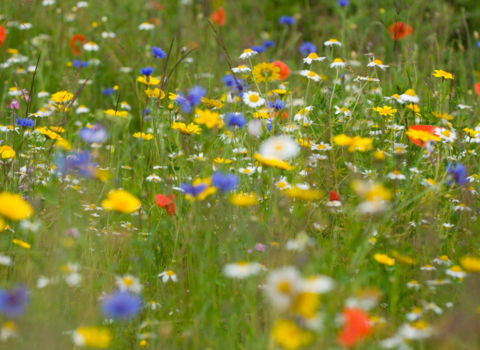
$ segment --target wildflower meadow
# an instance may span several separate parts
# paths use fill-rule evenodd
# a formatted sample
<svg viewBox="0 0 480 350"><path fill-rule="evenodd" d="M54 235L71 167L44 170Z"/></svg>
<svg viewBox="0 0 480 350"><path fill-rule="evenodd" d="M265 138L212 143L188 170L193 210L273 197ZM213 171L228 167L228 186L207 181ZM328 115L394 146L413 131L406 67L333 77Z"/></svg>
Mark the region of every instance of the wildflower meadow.
<svg viewBox="0 0 480 350"><path fill-rule="evenodd" d="M480 70L480 5L477 0L145 0L1 0L0 9L0 349L135 349L256 350L339 349L458 350L480 349L480 241L479 236Z"/></svg>

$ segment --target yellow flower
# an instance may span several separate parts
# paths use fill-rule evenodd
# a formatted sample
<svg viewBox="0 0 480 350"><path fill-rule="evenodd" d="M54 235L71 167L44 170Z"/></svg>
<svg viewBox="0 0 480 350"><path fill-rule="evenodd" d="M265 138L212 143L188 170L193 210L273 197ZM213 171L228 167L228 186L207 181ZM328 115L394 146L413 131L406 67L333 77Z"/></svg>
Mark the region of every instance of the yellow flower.
<svg viewBox="0 0 480 350"><path fill-rule="evenodd" d="M148 140L149 140L153 139L153 135L151 134L147 134L138 132L133 134L133 137L138 138L142 138L142 139L147 141Z"/></svg>
<svg viewBox="0 0 480 350"><path fill-rule="evenodd" d="M448 113L441 114L443 113L433 112L432 113L436 118L440 119L444 119L448 121L453 120L454 118L454 117L447 114Z"/></svg>
<svg viewBox="0 0 480 350"><path fill-rule="evenodd" d="M220 164L224 164L222 163L228 164L232 163L232 160L226 159L226 160L223 158L216 158L212 160L215 160L213 161Z"/></svg>
<svg viewBox="0 0 480 350"><path fill-rule="evenodd" d="M258 204L258 200L256 195L253 193L239 193L241 194L236 194L231 196L230 198L230 202L235 205L240 207L244 207L251 206Z"/></svg>
<svg viewBox="0 0 480 350"><path fill-rule="evenodd" d="M14 244L26 249L30 249L31 247L31 245L21 240L15 239L12 240L12 241Z"/></svg>
<svg viewBox="0 0 480 350"><path fill-rule="evenodd" d="M421 111L418 105L412 103L406 106L408 107L408 108L417 114Z"/></svg>
<svg viewBox="0 0 480 350"><path fill-rule="evenodd" d="M174 122L171 124L171 128L174 129L180 130L183 134L187 134L189 135L193 133L196 134L200 134L201 129L200 128L199 126L193 123L190 123L188 126L184 123L178 122Z"/></svg>
<svg viewBox="0 0 480 350"><path fill-rule="evenodd" d="M254 158L260 161L263 165L267 166L276 167L285 170L290 170L294 169L294 167L289 165L288 162L284 161L277 157L271 156L263 156L258 153L254 155Z"/></svg>
<svg viewBox="0 0 480 350"><path fill-rule="evenodd" d="M424 142L426 142L430 140L436 141L440 141L442 139L441 138L437 136L426 131L410 129L405 133L414 140L420 140Z"/></svg>
<svg viewBox="0 0 480 350"><path fill-rule="evenodd" d="M288 350L296 350L300 348L304 347L309 344L313 341L313 333L309 331L303 329L298 326L295 322L288 320L281 319L276 321L274 328L272 330L272 336L277 343L284 348Z"/></svg>
<svg viewBox="0 0 480 350"><path fill-rule="evenodd" d="M388 106L384 106L382 107L374 107L373 110L379 113L384 116L393 116L397 111L397 109L393 109L393 108Z"/></svg>
<svg viewBox="0 0 480 350"><path fill-rule="evenodd" d="M109 110L104 110L104 113L111 116L117 116L123 118L125 118L128 114L128 112L126 111L116 111L113 109L107 109Z"/></svg>
<svg viewBox="0 0 480 350"><path fill-rule="evenodd" d="M56 141L55 144L56 147L61 148L66 151L68 151L72 149L72 145L66 140L62 139Z"/></svg>
<svg viewBox="0 0 480 350"><path fill-rule="evenodd" d="M2 159L5 159L16 158L16 152L9 146L1 146L0 149L0 154Z"/></svg>
<svg viewBox="0 0 480 350"><path fill-rule="evenodd" d="M257 64L253 69L253 75L257 82L258 83L265 82L269 82L273 80L278 80L280 77L280 68L273 65L274 64L264 62L263 63Z"/></svg>
<svg viewBox="0 0 480 350"><path fill-rule="evenodd" d="M83 346L93 348L105 349L109 347L112 339L111 331L107 328L93 327L81 327L76 330L74 334L74 339L77 346Z"/></svg>
<svg viewBox="0 0 480 350"><path fill-rule="evenodd" d="M392 266L395 264L395 259L389 257L388 255L384 254L380 254L376 253L378 254L374 254L374 259L381 264Z"/></svg>
<svg viewBox="0 0 480 350"><path fill-rule="evenodd" d="M197 116L197 117L194 118L194 121L199 124L203 124L207 126L210 129L216 126L218 126L222 125L222 121L219 117L219 114L215 112L211 112L210 110L205 110L205 111L198 109L197 108L195 112Z"/></svg>
<svg viewBox="0 0 480 350"><path fill-rule="evenodd" d="M33 209L29 203L23 199L20 195L16 194L12 194L7 192L2 192L0 195L0 215L8 219L12 220L17 221L25 219L29 217L34 213Z"/></svg>
<svg viewBox="0 0 480 350"><path fill-rule="evenodd" d="M460 259L460 263L465 270L469 272L480 272L480 258L475 257L471 256L465 256Z"/></svg>
<svg viewBox="0 0 480 350"><path fill-rule="evenodd" d="M58 133L62 133L66 131L65 130L63 127L59 126L58 127L54 126L50 126L50 129Z"/></svg>
<svg viewBox="0 0 480 350"><path fill-rule="evenodd" d="M304 200L307 201L311 201L320 199L323 195L322 191L307 189L303 189L296 187L298 186L294 186L290 189L284 190L284 192L287 196L291 198Z"/></svg>
<svg viewBox="0 0 480 350"><path fill-rule="evenodd" d="M462 130L469 134L470 137L475 137L478 133L478 132L472 129L466 128L465 128Z"/></svg>
<svg viewBox="0 0 480 350"><path fill-rule="evenodd" d="M253 113L253 117L256 118L268 119L269 117L269 115L267 111L261 110L263 111L260 111Z"/></svg>
<svg viewBox="0 0 480 350"><path fill-rule="evenodd" d="M4 230L6 226L5 227L5 222L0 216L0 232Z"/></svg>
<svg viewBox="0 0 480 350"><path fill-rule="evenodd" d="M201 101L207 105L208 107L215 108L221 108L225 105L219 101L212 99L208 99L204 97L202 97Z"/></svg>
<svg viewBox="0 0 480 350"><path fill-rule="evenodd" d="M51 100L54 102L59 103L71 100L73 98L73 94L66 91L62 91L56 93L51 96Z"/></svg>
<svg viewBox="0 0 480 350"><path fill-rule="evenodd" d="M279 95L285 95L287 92L287 90L281 89L273 89L275 90L270 91Z"/></svg>
<svg viewBox="0 0 480 350"><path fill-rule="evenodd" d="M145 76L140 76L137 78L137 82L139 82L148 85L152 86L157 85L160 83L160 80L154 77L149 77L148 82L147 79Z"/></svg>
<svg viewBox="0 0 480 350"><path fill-rule="evenodd" d="M156 88L153 90L149 89L145 90L145 92L148 96L149 98L162 99L165 97L165 94L163 90Z"/></svg>
<svg viewBox="0 0 480 350"><path fill-rule="evenodd" d="M374 157L378 160L382 161L384 160L386 156L384 151L380 151L378 150L374 152Z"/></svg>
<svg viewBox="0 0 480 350"><path fill-rule="evenodd" d="M49 130L45 127L40 127L36 129L36 131L50 139L55 140L63 140L63 138L58 134L50 130Z"/></svg>
<svg viewBox="0 0 480 350"><path fill-rule="evenodd" d="M415 264L415 263L414 259L408 256L403 255L396 251L392 251L391 253L393 257L397 261L404 264L411 265Z"/></svg>
<svg viewBox="0 0 480 350"><path fill-rule="evenodd" d="M353 137L353 138L343 134L333 136L333 142L340 146L348 146L348 151L353 152L356 150L364 152L373 148L373 140L370 138L362 138L358 136Z"/></svg>
<svg viewBox="0 0 480 350"><path fill-rule="evenodd" d="M436 77L441 77L447 79L454 79L454 75L450 73L446 72L442 70L434 70L434 73L431 74Z"/></svg>
<svg viewBox="0 0 480 350"><path fill-rule="evenodd" d="M111 192L107 195L107 199L103 200L102 203L103 208L107 210L113 210L121 212L126 214L130 214L138 210L141 205L141 201L137 198L131 194L123 190L118 189Z"/></svg>
<svg viewBox="0 0 480 350"><path fill-rule="evenodd" d="M297 295L294 301L293 308L294 312L302 316L307 318L311 318L315 317L317 313L320 306L320 295L318 294L308 292L304 292Z"/></svg>

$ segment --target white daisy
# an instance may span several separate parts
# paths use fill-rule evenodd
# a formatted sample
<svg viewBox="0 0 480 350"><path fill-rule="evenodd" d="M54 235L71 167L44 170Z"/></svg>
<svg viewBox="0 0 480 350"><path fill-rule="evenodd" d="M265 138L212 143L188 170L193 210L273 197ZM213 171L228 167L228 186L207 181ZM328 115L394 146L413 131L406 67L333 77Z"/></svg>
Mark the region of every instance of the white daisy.
<svg viewBox="0 0 480 350"><path fill-rule="evenodd" d="M341 59L340 58L336 58L332 64L331 63L330 68L345 68L347 64Z"/></svg>
<svg viewBox="0 0 480 350"><path fill-rule="evenodd" d="M259 94L259 93L253 91L249 91L243 94L243 100L245 104L252 108L256 108L264 105L266 100L262 98Z"/></svg>
<svg viewBox="0 0 480 350"><path fill-rule="evenodd" d="M321 76L320 76L316 73L312 71L306 70L302 70L300 73L300 75L304 76L317 82L321 80Z"/></svg>
<svg viewBox="0 0 480 350"><path fill-rule="evenodd" d="M324 42L324 45L328 47L329 46L342 46L341 42L340 42L336 39L329 39L328 41Z"/></svg>
<svg viewBox="0 0 480 350"><path fill-rule="evenodd" d="M319 57L317 54L317 53L312 52L305 58L303 60L304 63L310 64L314 61L320 61L320 62L326 59L326 57Z"/></svg>
<svg viewBox="0 0 480 350"><path fill-rule="evenodd" d="M251 49L246 49L240 56L239 58L242 59L253 57L253 56L258 54L258 52L254 51Z"/></svg>
<svg viewBox="0 0 480 350"><path fill-rule="evenodd" d="M382 70L386 70L387 67L389 67L389 65L384 65L382 61L380 60L376 60L372 62L371 62L366 66L371 67L378 67L382 69Z"/></svg>

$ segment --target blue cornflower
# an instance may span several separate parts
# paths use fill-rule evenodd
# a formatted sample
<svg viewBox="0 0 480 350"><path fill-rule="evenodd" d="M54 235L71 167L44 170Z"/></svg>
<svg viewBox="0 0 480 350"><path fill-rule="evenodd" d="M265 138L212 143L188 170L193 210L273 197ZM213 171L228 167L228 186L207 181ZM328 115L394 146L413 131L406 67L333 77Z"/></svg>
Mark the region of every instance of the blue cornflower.
<svg viewBox="0 0 480 350"><path fill-rule="evenodd" d="M249 90L249 86L248 82L244 79L237 84L236 84L232 90L234 92L238 91L238 94L240 98L243 98L243 93Z"/></svg>
<svg viewBox="0 0 480 350"><path fill-rule="evenodd" d="M286 105L284 105L283 101L277 98L275 102L271 102L269 101L270 108L273 108L278 111L286 107Z"/></svg>
<svg viewBox="0 0 480 350"><path fill-rule="evenodd" d="M226 87L234 87L236 84L235 78L231 75L228 74L222 78L222 81L225 82Z"/></svg>
<svg viewBox="0 0 480 350"><path fill-rule="evenodd" d="M259 53L261 53L265 51L266 49L266 47L262 45L255 45L251 47L251 50L255 51Z"/></svg>
<svg viewBox="0 0 480 350"><path fill-rule="evenodd" d="M100 143L104 141L108 136L108 134L105 128L100 124L95 124L91 126L83 128L80 131L80 137L86 142L91 144L92 143Z"/></svg>
<svg viewBox="0 0 480 350"><path fill-rule="evenodd" d="M271 118L267 119L267 128L268 132L271 132L272 125L274 120L274 118ZM275 123L275 128L277 127L277 123Z"/></svg>
<svg viewBox="0 0 480 350"><path fill-rule="evenodd" d="M65 158L63 155L57 156L56 161L57 168L64 174L70 171L78 171L79 174L87 178L92 178L95 173L95 168L99 165L90 163L91 156L89 152L82 151L70 155Z"/></svg>
<svg viewBox="0 0 480 350"><path fill-rule="evenodd" d="M275 46L275 42L271 40L264 40L263 42L263 46L267 48L273 47Z"/></svg>
<svg viewBox="0 0 480 350"><path fill-rule="evenodd" d="M225 122L226 121L228 126L230 127L233 126L238 126L236 127L241 128L246 124L246 120L241 113L228 113L225 118Z"/></svg>
<svg viewBox="0 0 480 350"><path fill-rule="evenodd" d="M451 163L447 168L447 173L449 173L451 178L447 182L447 183L450 187L453 181L456 185L464 185L468 183L467 176L467 171L465 167L461 164L456 164L454 167Z"/></svg>
<svg viewBox="0 0 480 350"><path fill-rule="evenodd" d="M22 119L17 116L16 120L16 124L24 128L29 127L31 127L35 125L35 121L31 119L27 118L24 118Z"/></svg>
<svg viewBox="0 0 480 350"><path fill-rule="evenodd" d="M109 318L128 318L133 317L138 314L141 309L142 303L140 297L128 292L123 292L118 290L108 296L103 300L102 305L102 310L105 316Z"/></svg>
<svg viewBox="0 0 480 350"><path fill-rule="evenodd" d="M307 56L311 53L316 52L317 50L317 46L310 42L305 42L300 45L299 50L302 55Z"/></svg>
<svg viewBox="0 0 480 350"><path fill-rule="evenodd" d="M477 42L477 47L480 48L480 41Z"/></svg>
<svg viewBox="0 0 480 350"><path fill-rule="evenodd" d="M342 7L345 7L349 5L349 1L347 0L338 0L338 5Z"/></svg>
<svg viewBox="0 0 480 350"><path fill-rule="evenodd" d="M280 24L289 25L294 25L295 23L295 18L291 16L282 16L279 18L279 22Z"/></svg>
<svg viewBox="0 0 480 350"><path fill-rule="evenodd" d="M185 98L182 94L178 94L178 95L175 100L182 108L185 113L189 113L194 105L198 104L206 93L205 89L199 86L194 86L188 93L188 94Z"/></svg>
<svg viewBox="0 0 480 350"><path fill-rule="evenodd" d="M115 93L115 89L113 88L108 88L106 89L102 89L102 94L106 95L107 96L113 95Z"/></svg>
<svg viewBox="0 0 480 350"><path fill-rule="evenodd" d="M238 178L236 175L230 174L226 175L221 172L215 172L211 177L211 181L212 185L220 190L220 191L225 192L230 191L236 188L238 184Z"/></svg>
<svg viewBox="0 0 480 350"><path fill-rule="evenodd" d="M166 57L166 54L161 48L154 46L151 51L153 56L158 59L162 59Z"/></svg>
<svg viewBox="0 0 480 350"><path fill-rule="evenodd" d="M145 68L141 68L140 73L148 77L149 76L153 73L154 69L151 67L143 67Z"/></svg>
<svg viewBox="0 0 480 350"><path fill-rule="evenodd" d="M28 290L23 286L18 286L13 289L9 291L5 290L0 290L0 312L5 315L11 317L16 317L22 315L24 312L24 310L29 301Z"/></svg>
<svg viewBox="0 0 480 350"><path fill-rule="evenodd" d="M75 68L83 68L88 67L88 61L73 60L72 62L72 66Z"/></svg>
<svg viewBox="0 0 480 350"><path fill-rule="evenodd" d="M193 197L197 197L208 187L205 183L201 183L197 185L189 184L182 184L184 183L180 184L180 188L184 193L192 196Z"/></svg>

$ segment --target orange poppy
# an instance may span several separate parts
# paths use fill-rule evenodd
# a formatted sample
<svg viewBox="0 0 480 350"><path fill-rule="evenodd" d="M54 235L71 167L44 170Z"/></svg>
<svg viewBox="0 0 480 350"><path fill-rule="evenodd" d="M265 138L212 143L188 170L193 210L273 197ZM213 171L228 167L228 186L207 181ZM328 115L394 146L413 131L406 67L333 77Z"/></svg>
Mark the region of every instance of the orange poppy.
<svg viewBox="0 0 480 350"><path fill-rule="evenodd" d="M480 96L480 83L476 83L475 86L475 90L478 96Z"/></svg>
<svg viewBox="0 0 480 350"><path fill-rule="evenodd" d="M437 131L440 128L436 126L426 125L413 125L408 128L408 130L412 130L423 131L435 136L438 136ZM409 137L410 141L414 143L414 144L423 148L425 148L426 144L426 142L425 142L420 139L416 139L410 136Z"/></svg>
<svg viewBox="0 0 480 350"><path fill-rule="evenodd" d="M5 27L1 26L0 27L0 47L2 46L6 38L6 31Z"/></svg>
<svg viewBox="0 0 480 350"><path fill-rule="evenodd" d="M220 7L218 10L212 13L211 18L212 22L216 23L217 24L222 27L223 26L225 25L226 21L225 11L224 11L223 7Z"/></svg>
<svg viewBox="0 0 480 350"><path fill-rule="evenodd" d="M353 347L370 334L372 330L372 326L370 324L369 318L367 313L361 309L357 308L349 308L344 310L342 314L344 323L343 328L339 336L338 341L342 346L347 347Z"/></svg>
<svg viewBox="0 0 480 350"><path fill-rule="evenodd" d="M156 195L156 202L158 207L164 208L169 216L172 216L176 211L176 207L173 201L174 198L175 200L175 196L174 194L170 194L166 196L164 196L160 194Z"/></svg>
<svg viewBox="0 0 480 350"><path fill-rule="evenodd" d="M413 28L402 22L395 22L388 29L390 33L393 40L400 40L411 35L413 32Z"/></svg>
<svg viewBox="0 0 480 350"><path fill-rule="evenodd" d="M275 67L279 67L280 69L279 73L280 75L280 80L284 80L287 79L291 72L290 68L283 62L278 60L271 63Z"/></svg>
<svg viewBox="0 0 480 350"><path fill-rule="evenodd" d="M87 41L84 35L80 34L76 34L74 35L73 35L70 41L70 46L72 50L72 52L76 55L80 55L82 51L80 50ZM79 42L81 43L80 48L77 46L77 42Z"/></svg>

